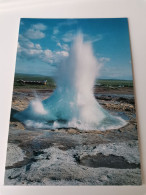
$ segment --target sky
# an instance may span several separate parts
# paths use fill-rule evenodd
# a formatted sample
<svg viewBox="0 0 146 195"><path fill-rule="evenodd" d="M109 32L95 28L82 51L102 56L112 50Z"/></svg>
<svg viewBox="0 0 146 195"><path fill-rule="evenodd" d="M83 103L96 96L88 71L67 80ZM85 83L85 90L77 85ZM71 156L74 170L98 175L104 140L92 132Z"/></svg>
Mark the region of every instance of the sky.
<svg viewBox="0 0 146 195"><path fill-rule="evenodd" d="M76 35L79 31L82 32L85 42L91 42L94 54L97 59L99 63L102 63L102 67L100 71L100 75L99 78L106 79L119 79L132 80L132 70L131 59L130 46L128 26L128 21L126 18L94 19L28 19L22 18L20 22L20 28L19 30L18 45L16 63L16 73L31 74L35 74L52 76L56 73L57 68L61 61L69 56L70 48L73 40Z"/></svg>

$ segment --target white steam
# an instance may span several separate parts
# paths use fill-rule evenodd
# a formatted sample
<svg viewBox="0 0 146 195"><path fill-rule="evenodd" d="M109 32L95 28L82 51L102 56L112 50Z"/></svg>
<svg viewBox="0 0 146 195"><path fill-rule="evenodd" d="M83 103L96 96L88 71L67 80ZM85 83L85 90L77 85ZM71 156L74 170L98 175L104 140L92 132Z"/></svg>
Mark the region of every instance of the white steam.
<svg viewBox="0 0 146 195"><path fill-rule="evenodd" d="M53 94L47 99L42 102L38 100L33 101L26 110L15 115L16 118L22 121L28 126L38 127L45 128L61 128L65 127L68 128L72 127L84 130L96 129L101 130L111 129L118 128L126 124L124 120L118 117L113 116L103 109L96 100L94 96L93 91L94 83L99 73L100 65L95 57L94 57L91 45L90 43L84 43L82 34L80 32L76 37L70 51L70 54L64 62L60 65L56 79L57 87Z"/></svg>

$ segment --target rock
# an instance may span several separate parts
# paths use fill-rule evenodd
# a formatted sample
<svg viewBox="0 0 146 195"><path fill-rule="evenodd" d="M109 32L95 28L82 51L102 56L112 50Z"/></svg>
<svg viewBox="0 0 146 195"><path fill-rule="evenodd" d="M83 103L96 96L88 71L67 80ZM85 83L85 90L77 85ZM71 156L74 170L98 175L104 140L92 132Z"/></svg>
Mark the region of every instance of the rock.
<svg viewBox="0 0 146 195"><path fill-rule="evenodd" d="M6 167L9 167L15 165L13 164L20 162L18 161L23 161L26 156L24 151L19 147L18 146L18 145L11 143L9 143L8 146L7 150L7 154Z"/></svg>
<svg viewBox="0 0 146 195"><path fill-rule="evenodd" d="M73 134L79 133L79 130L75 129L70 129L69 128L68 133Z"/></svg>
<svg viewBox="0 0 146 195"><path fill-rule="evenodd" d="M66 130L65 128L52 130L48 129L44 130L40 129L35 131L24 127L23 124L11 117L9 137L9 141L7 157L7 165L5 175L5 185L141 185L141 172L139 166L140 161L138 147L138 139L136 127L136 120L133 114L135 113L135 108L132 100L125 99L118 96L111 95L105 95L99 98L99 103L109 111L122 111L130 118L127 125L119 129L103 131L94 130L88 131L81 131L71 128ZM25 109L34 97L33 93L22 91L18 91L14 96L12 104L13 109L12 112L12 116L17 112ZM101 162L109 160L113 161L110 164L120 161L121 164L126 161L128 163L138 165L133 168L129 168L122 164L123 168L124 169L115 167L110 168L107 162L106 167L102 167ZM87 166L86 162L83 166L80 161L90 156L90 160L97 166ZM96 160L100 161L98 165ZM40 96L44 98L46 96ZM19 142L19 145L15 144Z"/></svg>
<svg viewBox="0 0 146 195"><path fill-rule="evenodd" d="M16 130L24 130L25 129L24 125L20 122L10 122L10 129L13 130L13 129Z"/></svg>
<svg viewBox="0 0 146 195"><path fill-rule="evenodd" d="M134 105L135 104L134 97L132 98L120 97L115 100L121 102L122 102Z"/></svg>
<svg viewBox="0 0 146 195"><path fill-rule="evenodd" d="M17 168L6 170L5 181L5 185L15 184L16 185L136 185L140 185L141 183L140 169L122 169L106 168L102 167L96 168L88 167L80 165L74 160L74 155L78 152L82 153L82 147L68 150L67 151L63 151L57 148L51 147L42 151L40 160L34 161L28 169L26 169L26 166L19 168ZM91 151L90 147L85 151L90 153ZM50 159L45 159L48 155ZM103 148L103 145L100 147Z"/></svg>

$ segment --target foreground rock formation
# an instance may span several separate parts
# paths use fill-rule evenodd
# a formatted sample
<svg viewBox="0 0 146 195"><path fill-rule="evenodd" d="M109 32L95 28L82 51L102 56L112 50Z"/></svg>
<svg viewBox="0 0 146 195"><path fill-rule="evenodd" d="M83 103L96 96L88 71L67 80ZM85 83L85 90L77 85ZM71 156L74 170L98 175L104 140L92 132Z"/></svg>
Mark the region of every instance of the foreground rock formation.
<svg viewBox="0 0 146 195"><path fill-rule="evenodd" d="M15 92L13 98L12 109L8 145L5 179L5 184L8 185L140 185L141 183L140 160L138 147L137 124L135 114L135 109L133 97L109 96L110 95L99 96L95 96L103 107L116 114L117 113L125 118L128 122L126 126L119 129L103 131L83 131L75 129L58 129L54 130L48 129L40 130L42 129L28 129L21 123L13 118L13 114L26 108L30 100L34 98L34 94L27 92ZM40 95L43 100L48 95L43 92Z"/></svg>

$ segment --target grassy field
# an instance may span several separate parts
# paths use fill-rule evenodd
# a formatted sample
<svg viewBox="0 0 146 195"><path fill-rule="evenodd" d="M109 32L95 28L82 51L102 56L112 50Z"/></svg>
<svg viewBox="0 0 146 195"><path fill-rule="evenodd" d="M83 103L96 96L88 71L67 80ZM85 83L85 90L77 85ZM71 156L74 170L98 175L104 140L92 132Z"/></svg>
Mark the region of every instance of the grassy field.
<svg viewBox="0 0 146 195"><path fill-rule="evenodd" d="M56 85L54 79L51 77L39 75L21 74L15 74L14 84L14 88L19 89L19 88L30 89L52 89L56 88ZM104 79L100 79L96 81L96 85L100 87L129 87L133 87L133 82L130 80L120 80ZM42 81L47 80L47 84L46 85L42 85L34 84L35 85L27 84L24 85L17 82L18 80L31 81Z"/></svg>
<svg viewBox="0 0 146 195"><path fill-rule="evenodd" d="M131 80L121 80L107 79L100 79L96 81L96 84L100 86L109 87L133 87L133 81Z"/></svg>
<svg viewBox="0 0 146 195"><path fill-rule="evenodd" d="M36 75L20 74L15 74L14 83L14 88L24 88L28 89L26 88L39 89L54 89L56 86L55 82L52 77L44 76L40 75ZM42 81L47 80L47 84L46 85L42 85L34 84L35 85L28 84L24 84L26 85L21 84L18 82L17 82L18 80L31 81Z"/></svg>

